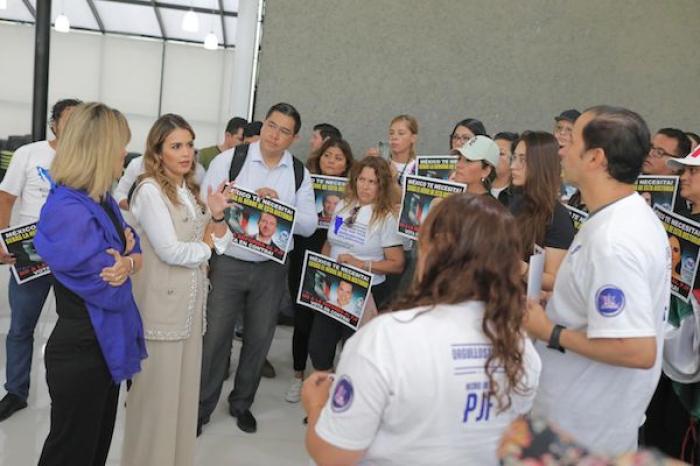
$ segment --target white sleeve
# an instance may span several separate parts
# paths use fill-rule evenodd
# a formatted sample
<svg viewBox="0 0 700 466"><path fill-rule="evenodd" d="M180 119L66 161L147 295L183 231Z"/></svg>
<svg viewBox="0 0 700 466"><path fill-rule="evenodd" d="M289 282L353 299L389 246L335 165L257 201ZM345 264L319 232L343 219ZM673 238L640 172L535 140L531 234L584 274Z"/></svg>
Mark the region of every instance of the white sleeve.
<svg viewBox="0 0 700 466"><path fill-rule="evenodd" d="M366 450L375 437L379 427L384 409L388 403L390 390L387 382L373 362L355 351L354 347L344 349L336 373L329 399L322 411L315 428L317 435L327 442L339 448L347 450Z"/></svg>
<svg viewBox="0 0 700 466"><path fill-rule="evenodd" d="M316 230L318 226L318 215L316 211L315 199L311 177L309 172L305 167L303 181L296 195L295 205L296 209L296 215L294 229L294 234L298 234L305 237L311 236Z"/></svg>
<svg viewBox="0 0 700 466"><path fill-rule="evenodd" d="M202 183L204 179L206 172L206 171L202 165L198 162L196 162L195 171L195 180L197 184L201 186Z"/></svg>
<svg viewBox="0 0 700 466"><path fill-rule="evenodd" d="M381 244L382 248L386 248L396 246L403 246L405 242L405 238L398 234L398 218L393 214L388 214L383 221L381 232Z"/></svg>
<svg viewBox="0 0 700 466"><path fill-rule="evenodd" d="M587 334L588 338L627 338L656 336L656 317L647 276L644 258L639 257L640 252L618 244L607 246L605 250L593 254L589 269L582 278L586 284L587 295L585 298L588 321Z"/></svg>
<svg viewBox="0 0 700 466"><path fill-rule="evenodd" d="M117 203L127 199L130 190L138 177L143 171L143 156L133 158L124 171L123 175L119 181L114 193L114 197Z"/></svg>
<svg viewBox="0 0 700 466"><path fill-rule="evenodd" d="M209 167L204 176L200 185L200 198L205 205L207 205L208 188L211 187L212 190L217 189L220 184L224 181L228 181L229 168L231 162L232 156L227 157L217 157L211 161Z"/></svg>
<svg viewBox="0 0 700 466"><path fill-rule="evenodd" d="M16 197L20 197L24 188L26 182L28 159L30 154L22 148L18 148L14 153L11 159L9 166L1 183L0 184L0 190L10 194Z"/></svg>
<svg viewBox="0 0 700 466"><path fill-rule="evenodd" d="M132 200L131 213L140 225L148 238L157 256L166 264L191 268L197 268L211 257L211 249L202 241L195 241L187 242L178 240L168 209L158 189L152 183L145 183L140 188Z"/></svg>

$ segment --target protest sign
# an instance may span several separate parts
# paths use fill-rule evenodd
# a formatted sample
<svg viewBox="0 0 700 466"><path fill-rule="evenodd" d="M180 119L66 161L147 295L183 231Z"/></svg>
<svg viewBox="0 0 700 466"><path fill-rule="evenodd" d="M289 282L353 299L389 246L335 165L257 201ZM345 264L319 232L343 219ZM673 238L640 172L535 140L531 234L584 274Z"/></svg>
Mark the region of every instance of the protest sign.
<svg viewBox="0 0 700 466"><path fill-rule="evenodd" d="M450 175L454 170L459 156L455 155L420 155L416 157L416 175L426 177L437 179L448 180Z"/></svg>
<svg viewBox="0 0 700 466"><path fill-rule="evenodd" d="M635 184L635 190L643 197L650 207L657 205L669 211L673 211L675 206L679 182L679 177L675 176L662 176L640 175Z"/></svg>
<svg viewBox="0 0 700 466"><path fill-rule="evenodd" d="M234 244L280 263L284 263L288 252L295 220L296 209L275 199L259 197L255 192L236 186L231 190L231 206L227 209L225 214L227 223L232 233Z"/></svg>
<svg viewBox="0 0 700 466"><path fill-rule="evenodd" d="M568 212L573 222L576 233L579 231L583 223L588 217L588 213L568 205L564 205Z"/></svg>
<svg viewBox="0 0 700 466"><path fill-rule="evenodd" d="M11 268L15 279L19 285L51 273L48 266L41 258L36 251L33 243L36 233L37 223L35 222L4 229L0 233L0 239L4 248L8 253L13 255L16 261Z"/></svg>
<svg viewBox="0 0 700 466"><path fill-rule="evenodd" d="M328 229L331 218L335 212L335 208L338 203L344 196L346 186L348 181L347 178L336 177L317 175L311 175L315 197L316 209L318 216L318 228Z"/></svg>
<svg viewBox="0 0 700 466"><path fill-rule="evenodd" d="M398 232L402 235L411 239L416 239L420 226L429 213L430 208L437 204L441 200L453 194L462 192L466 189L465 185L461 184L424 177L408 175L403 186L403 193L402 198Z"/></svg>
<svg viewBox="0 0 700 466"><path fill-rule="evenodd" d="M671 293L687 302L695 286L700 248L700 224L661 207L657 205L654 209L668 235L671 252L671 264L672 268L671 283Z"/></svg>
<svg viewBox="0 0 700 466"><path fill-rule="evenodd" d="M302 280L297 299L297 303L306 306L330 317L356 330L362 318L371 289L372 281L372 274L361 269L344 264L340 264L328 257L311 251L306 251L302 272Z"/></svg>

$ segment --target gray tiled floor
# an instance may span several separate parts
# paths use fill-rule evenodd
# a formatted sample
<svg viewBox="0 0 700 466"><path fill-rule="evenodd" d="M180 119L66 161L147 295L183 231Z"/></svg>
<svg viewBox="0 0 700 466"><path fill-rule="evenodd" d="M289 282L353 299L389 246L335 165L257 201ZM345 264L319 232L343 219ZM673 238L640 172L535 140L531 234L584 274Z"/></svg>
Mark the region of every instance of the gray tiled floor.
<svg viewBox="0 0 700 466"><path fill-rule="evenodd" d="M296 465L309 464L303 441L305 431L302 422L304 414L300 405L287 403L283 398L292 373L291 348L291 327L278 327L269 357L277 372L277 378L262 380L252 411L258 420L258 432L252 435L241 432L235 425L235 420L228 415L224 396L198 441L195 465ZM41 350L52 330L56 318L52 294L44 310L36 333L32 377L28 408L17 413L7 421L0 423L0 466L22 466L36 464L49 426L50 401L44 377L44 368ZM0 380L5 381L5 339L9 326L9 308L7 302L7 290L8 268L3 266L0 270ZM119 464L123 434L123 403L120 402L120 410L108 462L109 466ZM223 387L225 395L231 388L232 382L230 378ZM236 359L240 343L236 343L235 352ZM0 389L0 396L4 396L4 389Z"/></svg>

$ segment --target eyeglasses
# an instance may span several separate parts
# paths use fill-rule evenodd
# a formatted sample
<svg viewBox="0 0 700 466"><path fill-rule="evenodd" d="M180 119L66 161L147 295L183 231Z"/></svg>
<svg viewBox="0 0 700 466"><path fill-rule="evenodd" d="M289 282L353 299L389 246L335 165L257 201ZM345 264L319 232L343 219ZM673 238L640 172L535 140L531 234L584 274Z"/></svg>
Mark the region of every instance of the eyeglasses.
<svg viewBox="0 0 700 466"><path fill-rule="evenodd" d="M653 146L651 146L649 153L652 157L656 158L669 157L675 157L675 155L667 152L663 149L659 147Z"/></svg>
<svg viewBox="0 0 700 466"><path fill-rule="evenodd" d="M555 127L554 132L555 134L570 135L572 134L572 127L567 125L557 124Z"/></svg>
<svg viewBox="0 0 700 466"><path fill-rule="evenodd" d="M458 141L462 144L463 144L470 140L474 136L452 134L450 137L452 142L453 141Z"/></svg>
<svg viewBox="0 0 700 466"><path fill-rule="evenodd" d="M344 224L349 227L352 227L357 219L358 214L361 207L362 206L355 206L351 211L351 213L349 217L348 217L344 220Z"/></svg>
<svg viewBox="0 0 700 466"><path fill-rule="evenodd" d="M516 165L516 163L520 165L521 166L525 166L526 164L526 159L524 154L513 154L509 156L509 161L510 165Z"/></svg>
<svg viewBox="0 0 700 466"><path fill-rule="evenodd" d="M275 131L278 131L285 136L293 136L293 133L291 129L281 127L270 121L265 121L265 125L269 128Z"/></svg>

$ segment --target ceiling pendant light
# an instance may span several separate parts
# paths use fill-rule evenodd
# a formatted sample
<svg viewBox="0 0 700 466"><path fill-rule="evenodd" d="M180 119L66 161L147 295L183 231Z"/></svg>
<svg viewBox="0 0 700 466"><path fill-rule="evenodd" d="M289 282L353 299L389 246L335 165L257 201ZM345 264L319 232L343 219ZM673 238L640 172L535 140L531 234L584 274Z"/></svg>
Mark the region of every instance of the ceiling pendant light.
<svg viewBox="0 0 700 466"><path fill-rule="evenodd" d="M0 0L0 10L6 10L7 8L7 0Z"/></svg>
<svg viewBox="0 0 700 466"><path fill-rule="evenodd" d="M62 13L62 14L58 15L55 20L54 27L57 32L66 33L70 32L70 23L68 17Z"/></svg>
<svg viewBox="0 0 700 466"><path fill-rule="evenodd" d="M189 10L184 14L182 22L182 29L187 32L198 32L199 28L199 19L197 15L193 10Z"/></svg>
<svg viewBox="0 0 700 466"><path fill-rule="evenodd" d="M216 36L213 32L211 32L205 37L204 44L204 48L208 50L217 50L218 48L218 40Z"/></svg>

